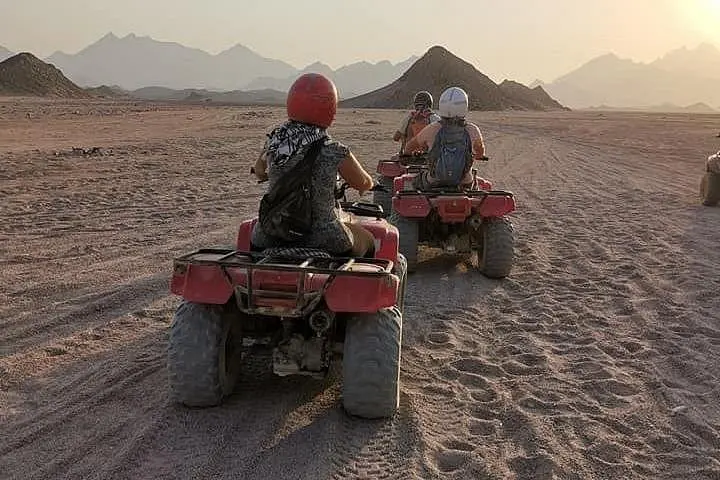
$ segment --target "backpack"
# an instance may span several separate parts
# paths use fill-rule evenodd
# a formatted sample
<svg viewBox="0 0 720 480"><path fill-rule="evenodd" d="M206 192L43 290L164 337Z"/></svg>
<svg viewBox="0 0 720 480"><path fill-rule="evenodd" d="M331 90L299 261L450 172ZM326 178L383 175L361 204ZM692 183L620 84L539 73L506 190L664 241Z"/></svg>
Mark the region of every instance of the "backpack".
<svg viewBox="0 0 720 480"><path fill-rule="evenodd" d="M320 139L310 145L303 158L298 161L296 165L284 174L282 181L277 181L262 198L260 204L258 221L264 233L286 244L297 244L306 238L312 229L312 215L311 192L313 167L323 145L325 139Z"/></svg>
<svg viewBox="0 0 720 480"><path fill-rule="evenodd" d="M471 140L464 123L459 124L455 123L449 124L442 122L429 154L431 160L430 174L436 185L449 186L458 186L462 179L472 166L472 147Z"/></svg>

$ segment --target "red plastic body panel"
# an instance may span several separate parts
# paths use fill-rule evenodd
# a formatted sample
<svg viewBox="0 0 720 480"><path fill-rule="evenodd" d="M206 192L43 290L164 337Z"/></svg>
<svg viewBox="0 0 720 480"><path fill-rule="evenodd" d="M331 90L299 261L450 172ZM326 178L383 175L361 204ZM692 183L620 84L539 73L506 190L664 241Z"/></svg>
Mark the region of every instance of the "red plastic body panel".
<svg viewBox="0 0 720 480"><path fill-rule="evenodd" d="M300 279L304 274L304 291L308 293L319 292L328 284L324 298L329 309L335 312L348 312L369 313L396 305L400 280L395 274L382 277L340 276L330 280L329 274L305 274L299 268L297 272L286 272L263 270L259 267L253 273L253 291L296 292ZM229 279L218 265L198 265L188 264L183 272L175 271L171 281L171 292L192 302L223 305L230 299L236 286L247 286L247 271L242 267L226 267ZM280 314L283 309L292 309L296 304L295 298L265 298L258 296L254 298L255 306L277 308ZM352 269L359 272L377 270L378 266L363 264L359 258Z"/></svg>
<svg viewBox="0 0 720 480"><path fill-rule="evenodd" d="M325 302L330 310L336 312L363 312L370 313L396 305L400 281L396 275L390 275L386 277L375 278L367 277L336 277L327 288L325 295Z"/></svg>
<svg viewBox="0 0 720 480"><path fill-rule="evenodd" d="M407 218L423 218L427 216L432 209L432 207L427 198L421 195L413 195L411 196L393 197L392 204L393 209L400 215Z"/></svg>
<svg viewBox="0 0 720 480"><path fill-rule="evenodd" d="M393 262L397 262L398 248L398 239L399 235L396 227L385 220L379 220L367 217L355 217L354 221L372 233L375 239L375 258L389 260Z"/></svg>
<svg viewBox="0 0 720 480"><path fill-rule="evenodd" d="M445 223L461 223L472 214L473 207L471 198L464 196L453 196L451 197L445 196L430 200L434 208L436 208L441 219Z"/></svg>
<svg viewBox="0 0 720 480"><path fill-rule="evenodd" d="M477 209L479 214L483 217L487 218L496 217L501 217L515 211L516 207L514 198L509 196L486 196Z"/></svg>
<svg viewBox="0 0 720 480"><path fill-rule="evenodd" d="M255 219L245 221L241 223L239 228L236 245L236 249L243 251L251 251L251 241L252 231L257 221L257 218L253 218Z"/></svg>
<svg viewBox="0 0 720 480"><path fill-rule="evenodd" d="M376 169L378 173L384 176L394 178L399 176L405 173L406 167L402 165L396 161L379 161Z"/></svg>
<svg viewBox="0 0 720 480"><path fill-rule="evenodd" d="M404 174L395 178L393 182L393 192L396 192L405 190L405 185L412 186L412 184L415 180L417 174L414 173L410 174Z"/></svg>
<svg viewBox="0 0 720 480"><path fill-rule="evenodd" d="M369 277L361 275L338 276L331 280L328 273L305 273L299 266L297 271L265 270L259 266L253 267L252 288L253 292L263 291L297 293L299 281L304 277L303 289L305 293L321 292L325 287L324 301L332 311L369 313L396 305L400 279L394 275ZM232 297L236 286L248 287L247 267L226 266L224 271L218 264L201 264L185 263L176 268L171 279L171 292L193 302L211 304L225 304ZM375 258L396 262L398 254L398 231L395 226L381 219L348 215L353 223L358 223L372 233L375 238ZM281 314L284 309L294 309L297 304L296 298L269 298L253 293L254 306L271 308ZM238 232L236 249L249 253L252 229L257 222L256 218L241 223ZM351 271L378 271L379 266L365 263L359 257L350 268Z"/></svg>
<svg viewBox="0 0 720 480"><path fill-rule="evenodd" d="M233 288L218 265L196 265L188 264L184 272L174 271L171 283L171 292L184 298L190 302L212 304L225 304L229 300L233 293Z"/></svg>

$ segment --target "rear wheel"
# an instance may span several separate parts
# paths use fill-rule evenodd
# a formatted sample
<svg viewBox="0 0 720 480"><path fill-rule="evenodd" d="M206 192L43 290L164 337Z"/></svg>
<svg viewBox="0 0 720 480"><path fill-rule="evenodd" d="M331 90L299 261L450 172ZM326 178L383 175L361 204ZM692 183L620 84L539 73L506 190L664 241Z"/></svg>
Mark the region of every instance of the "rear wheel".
<svg viewBox="0 0 720 480"><path fill-rule="evenodd" d="M221 306L201 304L183 301L177 309L170 329L168 352L168 364L171 399L190 407L203 407L219 405L225 396L231 393L239 375L242 339L238 322L233 322Z"/></svg>
<svg viewBox="0 0 720 480"><path fill-rule="evenodd" d="M348 318L345 336L343 363L343 404L346 411L352 415L370 419L392 417L399 407L400 368L402 332L402 314L396 306L371 314L357 314Z"/></svg>
<svg viewBox="0 0 720 480"><path fill-rule="evenodd" d="M382 206L384 212L390 213L392 205L392 198L393 178L381 175L378 175L377 180L377 184L383 187L387 191L373 191L373 203L377 204Z"/></svg>
<svg viewBox="0 0 720 480"><path fill-rule="evenodd" d="M481 249L478 252L478 268L484 275L490 278L504 278L510 274L514 261L514 229L512 224L508 218L503 217L495 219L485 220L481 227L482 243Z"/></svg>
<svg viewBox="0 0 720 480"><path fill-rule="evenodd" d="M407 268L407 272L415 272L417 265L419 234L419 224L417 220L409 219L404 217L393 211L389 220L398 230L398 246L399 252L406 258Z"/></svg>

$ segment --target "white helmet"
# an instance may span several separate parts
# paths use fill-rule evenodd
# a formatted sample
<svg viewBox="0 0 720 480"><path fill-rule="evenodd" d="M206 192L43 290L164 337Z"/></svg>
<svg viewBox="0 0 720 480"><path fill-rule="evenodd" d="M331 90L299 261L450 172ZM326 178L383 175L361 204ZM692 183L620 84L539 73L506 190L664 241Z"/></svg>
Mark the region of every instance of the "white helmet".
<svg viewBox="0 0 720 480"><path fill-rule="evenodd" d="M467 93L462 88L456 87L450 87L443 92L440 97L438 112L441 117L450 118L454 118L458 117L465 118L469 110L469 99Z"/></svg>

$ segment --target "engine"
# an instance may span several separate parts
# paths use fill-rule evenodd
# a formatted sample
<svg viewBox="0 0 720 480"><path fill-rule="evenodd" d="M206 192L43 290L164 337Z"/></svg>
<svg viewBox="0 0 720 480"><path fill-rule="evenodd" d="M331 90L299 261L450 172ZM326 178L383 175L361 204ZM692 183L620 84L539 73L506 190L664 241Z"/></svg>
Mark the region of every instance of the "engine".
<svg viewBox="0 0 720 480"><path fill-rule="evenodd" d="M286 318L282 320L282 339L273 351L273 370L275 374L280 376L295 375L308 375L321 377L328 368L332 357L333 336L335 328L335 314L321 307L313 312L305 318Z"/></svg>

